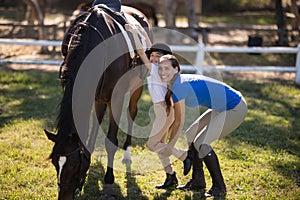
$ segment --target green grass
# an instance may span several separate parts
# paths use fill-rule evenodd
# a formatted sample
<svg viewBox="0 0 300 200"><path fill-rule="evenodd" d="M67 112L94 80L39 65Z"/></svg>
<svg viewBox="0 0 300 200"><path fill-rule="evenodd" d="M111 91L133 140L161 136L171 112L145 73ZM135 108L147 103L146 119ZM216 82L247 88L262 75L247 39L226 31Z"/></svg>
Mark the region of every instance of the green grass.
<svg viewBox="0 0 300 200"><path fill-rule="evenodd" d="M244 94L249 106L249 112L244 123L235 131L225 138L212 143L218 155L228 191L227 199L300 199L300 119L300 87L289 81L260 80L256 81L235 80L224 80L239 90ZM46 137L43 132L44 128L55 130L55 122L61 91L57 79L57 73L35 72L15 72L0 69L0 199L57 199L56 173L54 167L47 158L51 151L53 145ZM119 199L199 199L198 193L178 191L179 190L167 191L155 189L155 185L162 183L165 179L165 175L155 154L148 151L145 145L146 139L134 138L133 143L132 155L133 161L130 175L126 177L125 168L121 163L122 151L117 151L115 165L115 183L114 188ZM98 148L93 155L88 177L80 200L88 200L99 199L99 193L103 186L103 178L106 166L106 154L101 143L102 138L100 136ZM147 125L151 120L148 114L151 103L146 90L139 103L139 111L136 123L147 128L142 134L148 134L151 129ZM179 183L184 184L191 176L182 176L182 163L172 158L175 169L178 175ZM185 128L196 118L200 111L189 109L187 116ZM185 138L183 133L177 146L186 148ZM208 172L205 167L205 173L208 189L211 185L211 180ZM120 134L120 147L124 138L124 134ZM142 133L135 130L135 134L141 135ZM107 118L103 123L107 123Z"/></svg>
<svg viewBox="0 0 300 200"><path fill-rule="evenodd" d="M211 66L213 62L215 65L236 66L295 66L296 60L296 55L294 54L275 54L265 53L258 55L253 55L245 53L238 53L240 54L232 53L210 53L205 55L207 56L206 61L207 62L208 62ZM251 60L251 62L248 61Z"/></svg>
<svg viewBox="0 0 300 200"><path fill-rule="evenodd" d="M223 15L221 14L214 15L208 14L201 16L200 21L206 23L221 23L240 24L247 24L252 25L250 24L263 25L267 25L276 24L276 18L274 13L269 13L267 12L261 13L258 15L253 14L244 12L240 12L240 13L237 12L236 14L232 14L232 15L227 13Z"/></svg>

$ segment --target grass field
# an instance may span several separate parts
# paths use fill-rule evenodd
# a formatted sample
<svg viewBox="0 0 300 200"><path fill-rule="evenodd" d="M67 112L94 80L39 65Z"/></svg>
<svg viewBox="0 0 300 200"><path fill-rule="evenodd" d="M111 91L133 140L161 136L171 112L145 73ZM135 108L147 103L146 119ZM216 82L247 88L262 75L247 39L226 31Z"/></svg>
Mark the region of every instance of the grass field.
<svg viewBox="0 0 300 200"><path fill-rule="evenodd" d="M249 110L246 120L237 130L225 138L213 143L214 148L218 155L228 191L226 199L300 199L300 87L295 85L293 81L273 80L251 80L225 79L225 81L242 92L248 102ZM46 137L43 132L44 128L55 131L55 121L57 113L57 106L60 100L61 92L57 79L57 73L32 71L19 72L0 69L0 199L53 199L57 198L56 174L55 170L48 158L53 145ZM121 164L122 150L117 152L115 164L115 174L116 178L114 187L118 199L199 199L199 194L195 192L174 190L168 191L155 189L155 185L162 183L166 177L155 154L149 152L145 146L146 139L134 138L132 153L133 162L130 175L126 176L125 167ZM99 144L94 154L86 183L82 195L79 199L86 200L100 199L99 195L103 185L103 177L106 166L106 156L101 144L103 138L99 138ZM139 111L136 124L147 127L145 134L150 131L148 111L151 106L149 97L145 91L139 103ZM190 178L191 174L185 177L182 174L182 162L172 159L174 167L178 175L179 183L183 184ZM188 110L185 128L190 124L200 111ZM210 175L205 167L205 173L208 190L211 185ZM183 133L177 145L186 149ZM124 134L120 134L120 147L124 138Z"/></svg>

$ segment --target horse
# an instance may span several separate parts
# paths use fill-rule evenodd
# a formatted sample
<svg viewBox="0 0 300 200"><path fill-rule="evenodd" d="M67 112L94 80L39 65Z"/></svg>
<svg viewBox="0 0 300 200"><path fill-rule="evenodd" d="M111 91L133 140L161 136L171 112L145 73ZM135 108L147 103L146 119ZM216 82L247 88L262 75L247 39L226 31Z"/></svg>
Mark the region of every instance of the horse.
<svg viewBox="0 0 300 200"><path fill-rule="evenodd" d="M85 70L83 64L90 53L100 45L109 40L114 41L110 43L112 51L122 47L127 47L124 37L116 37L115 41L113 40L115 35L122 33L122 28L127 23L131 23L128 19L133 19L145 28L146 32L150 35L150 26L145 15L136 9L122 5L122 13L116 13L102 5L98 5L91 8L86 12L78 16L71 24L64 37L61 49L64 60L61 66L59 75L63 91L62 99L59 105L59 113L57 119L57 134L44 130L49 140L53 141L54 144L50 158L57 171L58 187L58 199L73 199L76 194L81 191L85 180L87 171L90 165L92 149L88 148L84 140L78 132L78 126L76 126L73 107L75 88L76 84L82 85L90 83L89 79L81 81L78 78L80 72ZM118 122L120 118L124 97L126 92L130 91L130 98L128 108L128 131L126 140L123 146L124 150L129 151L131 144L131 136L133 121L137 114L137 103L141 96L143 89L143 76L145 72L134 67L138 61L141 63L137 56L133 57L128 51L111 62L106 62L106 57L102 55L97 55L97 63L94 63L94 69L100 69L104 72L98 79L97 85L92 102L98 123L101 124L107 108L109 106L109 126L107 136L105 142L105 146L108 156L107 168L104 179L105 185L110 185L114 183L113 163L118 144L117 134L118 130ZM124 85L122 90L117 92L118 98L112 98L115 86L125 73L132 71L132 79Z"/></svg>

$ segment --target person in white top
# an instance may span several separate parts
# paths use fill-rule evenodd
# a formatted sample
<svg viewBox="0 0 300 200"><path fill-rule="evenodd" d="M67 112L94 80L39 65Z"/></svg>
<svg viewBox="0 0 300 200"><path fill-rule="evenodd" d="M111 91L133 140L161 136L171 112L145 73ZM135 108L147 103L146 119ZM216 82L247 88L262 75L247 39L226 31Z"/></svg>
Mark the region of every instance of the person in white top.
<svg viewBox="0 0 300 200"><path fill-rule="evenodd" d="M174 171L169 157L172 155L184 162L184 174L186 175L190 169L192 165L192 159L187 159L188 155L189 155L187 151L179 148L174 147L174 145L166 142L169 135L169 130L173 123L174 119L174 111L172 108L168 114L166 111L165 97L167 90L167 84L162 82L160 77L158 73L158 63L161 56L168 54L172 54L170 47L163 43L159 43L153 44L149 50L145 53L143 49L139 38L136 31L143 32L140 27L136 27L129 25L125 25L126 30L131 32L133 36L136 45L137 51L141 59L144 63L149 71L149 75L147 79L149 93L152 99L155 116L155 118L149 138L147 142L147 146L149 150L157 153L166 173L166 179L164 183L156 186L156 188L161 189L165 189L178 186L178 182L175 171ZM149 40L147 43L150 41L147 35L144 37Z"/></svg>

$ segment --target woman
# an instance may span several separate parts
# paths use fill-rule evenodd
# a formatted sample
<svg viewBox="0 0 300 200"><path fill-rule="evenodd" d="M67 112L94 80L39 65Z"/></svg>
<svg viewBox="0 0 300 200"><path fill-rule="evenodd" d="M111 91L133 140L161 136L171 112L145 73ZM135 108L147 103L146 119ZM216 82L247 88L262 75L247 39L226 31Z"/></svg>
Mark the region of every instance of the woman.
<svg viewBox="0 0 300 200"><path fill-rule="evenodd" d="M124 27L132 33L137 49L137 51L141 59L149 71L149 75L147 79L149 93L152 99L155 116L155 118L149 138L147 142L147 146L149 150L157 153L159 157L164 168L166 175L165 183L155 186L159 189L164 189L176 186L178 182L175 171L174 171L169 157L172 155L184 162L184 167L185 173L190 170L192 163L191 159L187 159L187 151L174 147L170 148L170 154L166 156L164 154L168 145L166 144L166 140L168 136L168 131L174 120L173 108L169 110L169 115L167 115L166 110L165 97L167 90L167 84L162 82L159 76L158 71L158 63L161 56L168 54L172 54L170 47L163 43L157 43L151 46L151 48L145 52L143 51L141 43L138 37L137 32L143 32L144 38L148 38L141 27L137 26L136 27L128 24ZM150 40L146 43L150 44Z"/></svg>
<svg viewBox="0 0 300 200"><path fill-rule="evenodd" d="M209 196L218 196L226 194L226 188L220 168L217 156L210 145L211 143L219 138L227 135L238 127L243 122L247 112L247 105L241 93L222 82L201 75L189 74L180 74L180 66L175 56L171 55L165 55L160 58L159 67L158 71L162 81L168 83L168 91L165 98L167 106L166 111L170 112L173 103L175 117L171 132L171 136L168 148L171 148L176 142L184 124L185 110L185 106L193 107L198 106L203 106L209 109L205 112L187 129L186 134L189 144L194 146L194 149L198 152L199 159L203 159L210 173L212 180L212 188L204 195ZM189 155L187 159L191 158Z"/></svg>

